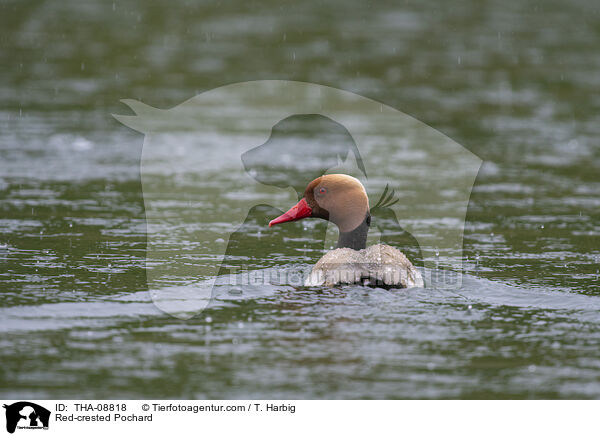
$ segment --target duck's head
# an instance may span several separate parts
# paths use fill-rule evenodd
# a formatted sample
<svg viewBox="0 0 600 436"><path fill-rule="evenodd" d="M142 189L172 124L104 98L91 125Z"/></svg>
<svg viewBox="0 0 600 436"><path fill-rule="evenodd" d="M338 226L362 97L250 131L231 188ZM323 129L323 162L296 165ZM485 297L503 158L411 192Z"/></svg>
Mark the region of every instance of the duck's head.
<svg viewBox="0 0 600 436"><path fill-rule="evenodd" d="M294 206L284 214L270 221L269 226L311 217L325 219L337 225L340 231L340 240L337 247L346 246L357 249L363 248L366 241L366 233L370 224L369 203L365 189L359 180L351 176L343 174L331 174L322 176L310 182L305 190L303 198ZM344 243L344 235L351 235L354 242Z"/></svg>

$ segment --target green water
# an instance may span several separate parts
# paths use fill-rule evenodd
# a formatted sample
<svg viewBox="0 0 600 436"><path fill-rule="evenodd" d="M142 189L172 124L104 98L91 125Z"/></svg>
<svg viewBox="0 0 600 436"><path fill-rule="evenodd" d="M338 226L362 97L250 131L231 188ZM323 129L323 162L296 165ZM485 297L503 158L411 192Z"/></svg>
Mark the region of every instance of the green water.
<svg viewBox="0 0 600 436"><path fill-rule="evenodd" d="M483 2L367 2L287 3L268 2L4 1L0 3L0 292L0 397L22 398L600 398L600 74L600 8L594 1L532 2L490 0ZM146 281L146 223L140 176L143 136L116 122L111 113L131 113L118 100L130 97L160 108L170 108L199 93L226 84L258 79L284 79L318 83L355 92L396 108L446 134L484 160L469 204L464 243L465 276L460 291L427 290L309 289L291 285L237 286L220 291L209 309L183 322L157 310L148 295ZM229 247L227 264L252 270L306 267L320 258L324 223L296 224L267 230L263 224L273 217L273 209L256 207ZM204 194L225 195L241 181L224 177L217 188L199 188Z"/></svg>

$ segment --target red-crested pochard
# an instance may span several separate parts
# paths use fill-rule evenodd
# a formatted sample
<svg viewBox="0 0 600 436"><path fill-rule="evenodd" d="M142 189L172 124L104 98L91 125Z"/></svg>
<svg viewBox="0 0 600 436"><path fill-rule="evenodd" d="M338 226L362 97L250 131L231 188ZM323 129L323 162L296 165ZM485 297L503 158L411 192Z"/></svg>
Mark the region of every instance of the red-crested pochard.
<svg viewBox="0 0 600 436"><path fill-rule="evenodd" d="M324 219L336 224L339 230L339 237L336 249L329 251L315 265L305 284L311 286L362 283L360 284L408 288L424 286L423 277L401 251L388 245L380 244L366 247L367 235L371 221L368 196L361 182L356 178L343 174L323 175L309 183L301 200L286 213L270 221L269 226L311 217Z"/></svg>

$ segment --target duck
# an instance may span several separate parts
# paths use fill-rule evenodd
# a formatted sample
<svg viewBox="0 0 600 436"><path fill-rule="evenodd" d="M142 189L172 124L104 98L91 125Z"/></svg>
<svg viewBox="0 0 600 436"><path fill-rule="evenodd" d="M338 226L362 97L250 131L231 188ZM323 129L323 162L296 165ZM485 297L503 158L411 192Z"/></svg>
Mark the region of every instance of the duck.
<svg viewBox="0 0 600 436"><path fill-rule="evenodd" d="M326 253L312 268L311 272L304 282L305 286L334 286L348 284L359 284L376 287L393 288L406 288L425 287L421 273L399 249L385 244L366 246L368 231L371 224L371 217L367 193L362 183L354 177L344 174L327 174L314 179L308 184L300 201L286 212L269 222L269 227L280 224L308 218L317 218L326 220L336 225L339 231L339 236L336 248Z"/></svg>

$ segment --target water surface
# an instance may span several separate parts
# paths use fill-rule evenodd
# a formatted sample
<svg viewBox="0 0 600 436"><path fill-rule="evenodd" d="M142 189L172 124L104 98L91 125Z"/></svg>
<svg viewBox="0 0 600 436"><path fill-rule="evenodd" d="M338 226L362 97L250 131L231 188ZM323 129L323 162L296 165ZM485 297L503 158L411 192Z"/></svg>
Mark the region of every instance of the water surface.
<svg viewBox="0 0 600 436"><path fill-rule="evenodd" d="M3 2L0 6L0 301L0 396L26 398L600 398L600 143L599 67L600 17L597 4L588 1L534 3L492 1L385 3L373 8L362 2L314 4L152 2ZM148 296L145 271L146 225L139 167L143 137L116 122L109 114L128 112L118 99L135 98L160 108L169 108L201 92L224 84L257 79L286 79L313 82L349 90L398 108L450 136L485 161L473 190L465 231L465 274L461 290L308 289L287 284L219 286L213 306L191 320L179 320L159 311ZM257 206L230 246L226 265L253 271L286 271L309 266L321 256L324 222L265 228L274 210ZM235 200L225 196L241 181L223 176L218 187L197 187L205 196L223 194L225 205L235 207ZM435 232L435 221L421 224Z"/></svg>

